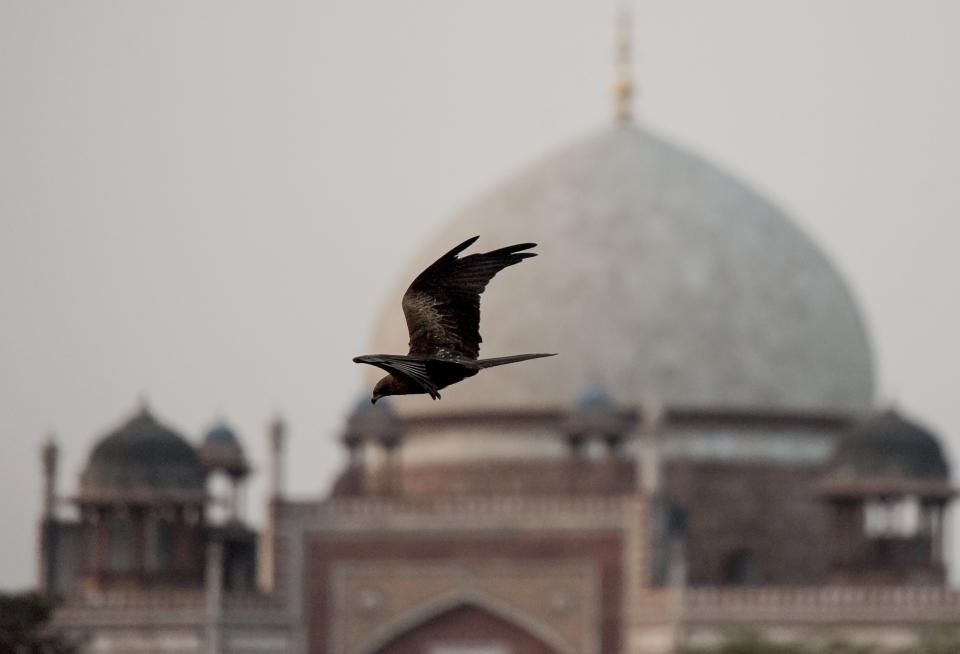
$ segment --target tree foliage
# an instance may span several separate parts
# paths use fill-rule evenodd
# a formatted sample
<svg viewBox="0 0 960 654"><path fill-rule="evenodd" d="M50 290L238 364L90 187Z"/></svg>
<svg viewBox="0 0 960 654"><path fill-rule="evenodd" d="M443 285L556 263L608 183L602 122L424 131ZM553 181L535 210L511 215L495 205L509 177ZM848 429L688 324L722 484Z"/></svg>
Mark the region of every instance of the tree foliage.
<svg viewBox="0 0 960 654"><path fill-rule="evenodd" d="M832 641L824 645L812 645L801 643L778 643L763 639L753 634L741 634L733 637L718 648L682 648L679 654L960 654L960 632L955 629L944 628L932 630L924 635L917 644L907 648L894 650L877 646L854 644L841 640Z"/></svg>
<svg viewBox="0 0 960 654"><path fill-rule="evenodd" d="M52 601L39 593L27 592L15 594L0 594L0 654L71 654L76 651L60 635L51 633L46 628L54 607Z"/></svg>

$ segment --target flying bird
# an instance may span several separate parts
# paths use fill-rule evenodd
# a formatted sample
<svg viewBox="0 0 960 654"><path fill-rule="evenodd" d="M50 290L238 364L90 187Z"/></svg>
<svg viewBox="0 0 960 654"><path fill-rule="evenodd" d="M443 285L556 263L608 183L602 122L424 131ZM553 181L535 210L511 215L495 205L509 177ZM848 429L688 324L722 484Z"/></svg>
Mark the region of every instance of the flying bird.
<svg viewBox="0 0 960 654"><path fill-rule="evenodd" d="M484 253L477 253L461 257L456 256L480 238L476 235L452 249L419 274L406 291L402 299L402 306L409 334L409 351L407 355L376 354L354 357L353 362L371 364L389 373L377 382L372 392L371 403L384 396L410 394L428 394L435 400L440 398L439 390L477 374L481 369L527 360L555 355L541 353L479 359L479 345L482 340L479 331L480 295L493 277L501 270L537 254L525 251L536 246L535 242L519 244Z"/></svg>

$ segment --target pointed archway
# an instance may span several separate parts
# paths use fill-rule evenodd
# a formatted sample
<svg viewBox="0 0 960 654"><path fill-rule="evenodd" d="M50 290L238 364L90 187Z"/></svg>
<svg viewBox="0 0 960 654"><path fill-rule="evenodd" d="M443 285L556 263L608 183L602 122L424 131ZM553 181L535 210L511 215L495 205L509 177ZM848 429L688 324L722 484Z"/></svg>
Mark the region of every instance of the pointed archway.
<svg viewBox="0 0 960 654"><path fill-rule="evenodd" d="M553 647L527 629L477 604L470 602L462 602L440 612L431 614L421 621L398 633L375 649L372 654L561 654L560 650Z"/></svg>

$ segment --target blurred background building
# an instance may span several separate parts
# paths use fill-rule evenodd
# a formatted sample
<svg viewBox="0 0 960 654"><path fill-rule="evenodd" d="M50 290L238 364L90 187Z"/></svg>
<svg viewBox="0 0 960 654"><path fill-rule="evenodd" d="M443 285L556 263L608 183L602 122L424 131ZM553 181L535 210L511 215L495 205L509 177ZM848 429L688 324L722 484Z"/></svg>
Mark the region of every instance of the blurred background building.
<svg viewBox="0 0 960 654"><path fill-rule="evenodd" d="M497 278L483 298L485 355L551 350L559 357L486 373L445 391L441 402L407 398L372 406L364 396L349 412L341 437L348 460L327 497L291 500L284 492L285 429L280 421L270 425L269 514L259 538L244 521L243 484L250 470L238 436L219 423L196 445L159 422L145 406L94 446L74 497L57 493L57 448L51 443L44 448L45 500L39 540L40 586L64 599L53 623L91 652L263 652L472 654L670 652L680 645L715 646L742 630L809 644L838 639L886 648L909 646L933 628L960 629L960 593L946 588L945 512L953 495L950 468L937 437L896 407L876 406L874 368L866 323L847 285L817 246L771 203L711 164L632 123L629 80L624 70L617 84L614 124L532 166L455 216L402 273L373 333L371 352L405 352L406 333L397 301L408 281L449 246L477 233L481 250L534 239L542 256Z"/></svg>
<svg viewBox="0 0 960 654"><path fill-rule="evenodd" d="M57 495L57 447L50 442L43 451L46 493L39 545L41 586L65 599L54 622L91 651L276 652L588 653L672 651L678 642L713 646L741 628L808 643L833 637L894 647L908 645L934 626L960 627L960 594L945 587L944 518L951 496L950 469L937 438L898 409L874 405L871 349L864 320L847 286L817 247L779 210L719 169L632 123L622 103L615 124L527 169L455 217L403 273L374 333L371 351L405 352L407 334L395 299L423 266L467 235L482 234L479 249L537 239L542 256L499 277L484 296L482 328L488 355L534 350L560 352L557 358L487 373L444 391L444 400L370 404L365 396L350 411L341 436L349 458L328 497L291 500L283 492L284 426L270 426L270 510L259 544L244 520L243 484L250 470L241 443L229 427L218 423L196 446L157 420L145 406L94 446L74 497Z"/></svg>

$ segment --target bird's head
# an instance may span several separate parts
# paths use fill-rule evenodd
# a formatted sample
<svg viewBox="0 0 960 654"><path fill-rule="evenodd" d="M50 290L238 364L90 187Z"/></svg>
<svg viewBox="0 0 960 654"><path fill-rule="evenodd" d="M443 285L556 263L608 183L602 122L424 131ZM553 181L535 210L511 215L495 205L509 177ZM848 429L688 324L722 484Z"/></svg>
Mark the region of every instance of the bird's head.
<svg viewBox="0 0 960 654"><path fill-rule="evenodd" d="M382 397L394 394L391 388L393 380L392 376L388 375L377 382L373 390L371 398L371 403L374 404Z"/></svg>

